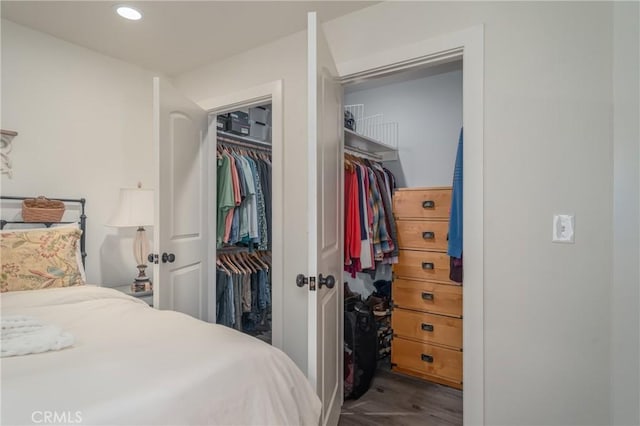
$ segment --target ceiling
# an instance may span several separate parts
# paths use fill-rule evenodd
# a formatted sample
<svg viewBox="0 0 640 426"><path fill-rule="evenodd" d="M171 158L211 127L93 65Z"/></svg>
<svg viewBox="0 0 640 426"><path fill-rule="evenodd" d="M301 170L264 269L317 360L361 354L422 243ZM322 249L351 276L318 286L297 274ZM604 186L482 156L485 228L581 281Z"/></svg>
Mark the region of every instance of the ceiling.
<svg viewBox="0 0 640 426"><path fill-rule="evenodd" d="M147 69L173 76L259 46L305 29L307 11L316 11L321 23L369 6L379 2L359 1L176 1L3 1L1 3L1 14L3 18L87 48L140 66ZM142 12L144 18L139 21L128 21L116 15L114 6L123 4L133 6Z"/></svg>

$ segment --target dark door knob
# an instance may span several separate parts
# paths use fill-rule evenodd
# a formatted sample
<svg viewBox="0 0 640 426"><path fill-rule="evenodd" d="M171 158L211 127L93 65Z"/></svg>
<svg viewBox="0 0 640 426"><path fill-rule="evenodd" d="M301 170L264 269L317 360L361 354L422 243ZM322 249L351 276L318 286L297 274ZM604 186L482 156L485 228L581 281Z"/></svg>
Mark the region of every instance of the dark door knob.
<svg viewBox="0 0 640 426"><path fill-rule="evenodd" d="M330 289L332 289L335 285L335 280L334 276L330 275L329 275L325 277L324 278L322 274L319 274L318 279L319 283L319 287L320 289L324 285Z"/></svg>
<svg viewBox="0 0 640 426"><path fill-rule="evenodd" d="M308 284L308 280L306 276L302 274L298 274L296 277L296 284L298 287L302 287L306 284Z"/></svg>
<svg viewBox="0 0 640 426"><path fill-rule="evenodd" d="M157 264L158 262L158 255L152 253L148 255L148 261L153 264Z"/></svg>
<svg viewBox="0 0 640 426"><path fill-rule="evenodd" d="M163 263L168 263L166 262L173 263L175 260L175 255L172 253L165 253L167 252L163 253L161 258Z"/></svg>

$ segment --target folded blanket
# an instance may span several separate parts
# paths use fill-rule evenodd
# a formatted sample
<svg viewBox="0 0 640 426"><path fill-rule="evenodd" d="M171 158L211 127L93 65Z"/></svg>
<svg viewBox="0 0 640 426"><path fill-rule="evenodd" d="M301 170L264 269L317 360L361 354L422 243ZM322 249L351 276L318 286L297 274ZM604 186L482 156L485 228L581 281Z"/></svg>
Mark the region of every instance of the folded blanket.
<svg viewBox="0 0 640 426"><path fill-rule="evenodd" d="M1 318L1 357L6 357L38 353L54 350L59 350L72 345L74 342L74 338L70 333L62 331L59 327L46 324L36 318L27 316L7 316Z"/></svg>

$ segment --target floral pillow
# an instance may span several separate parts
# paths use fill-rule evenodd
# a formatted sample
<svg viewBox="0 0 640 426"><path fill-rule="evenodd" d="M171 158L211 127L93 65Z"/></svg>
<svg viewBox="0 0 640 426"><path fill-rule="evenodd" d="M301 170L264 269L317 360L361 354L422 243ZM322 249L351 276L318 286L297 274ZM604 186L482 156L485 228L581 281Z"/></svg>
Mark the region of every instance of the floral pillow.
<svg viewBox="0 0 640 426"><path fill-rule="evenodd" d="M77 263L76 253L82 231L76 228L52 228L46 229L0 232L0 257L1 261L0 286L2 292L83 285L84 281Z"/></svg>

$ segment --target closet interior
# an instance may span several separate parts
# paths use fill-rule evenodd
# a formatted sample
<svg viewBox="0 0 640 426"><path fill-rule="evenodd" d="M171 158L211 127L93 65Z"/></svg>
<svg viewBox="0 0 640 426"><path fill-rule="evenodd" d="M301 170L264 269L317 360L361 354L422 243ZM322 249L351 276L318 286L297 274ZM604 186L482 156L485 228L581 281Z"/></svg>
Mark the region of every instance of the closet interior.
<svg viewBox="0 0 640 426"><path fill-rule="evenodd" d="M377 368L462 390L462 253L450 256L449 236L452 220L461 221L462 143L462 61L455 61L352 83L344 87L345 120L344 149L345 189L344 230L345 346L344 351L345 399L357 399L365 392ZM455 218L450 217L453 200L461 201ZM461 249L461 227L455 227ZM454 186L454 169L460 181Z"/></svg>
<svg viewBox="0 0 640 426"><path fill-rule="evenodd" d="M272 216L271 105L266 104L215 115L216 131L216 268L215 281L216 322L254 336L268 343L272 343L271 272Z"/></svg>

